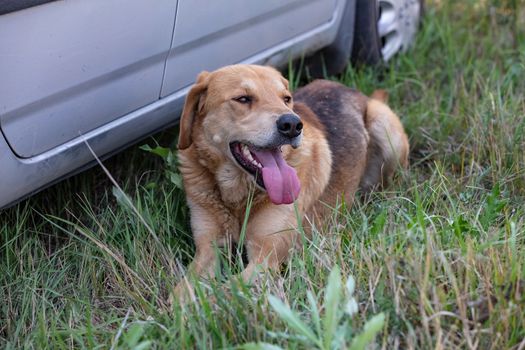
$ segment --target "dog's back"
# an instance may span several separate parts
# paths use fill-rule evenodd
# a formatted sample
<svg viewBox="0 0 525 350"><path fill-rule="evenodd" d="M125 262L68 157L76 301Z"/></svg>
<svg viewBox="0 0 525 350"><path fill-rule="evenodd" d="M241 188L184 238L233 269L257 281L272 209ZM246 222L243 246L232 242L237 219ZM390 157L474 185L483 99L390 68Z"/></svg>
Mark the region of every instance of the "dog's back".
<svg viewBox="0 0 525 350"><path fill-rule="evenodd" d="M360 188L362 192L367 192L386 183L398 165L407 167L408 142L402 126L397 117L382 100L387 98L386 92L378 91L370 98L358 91L334 82L323 80L318 80L298 90L294 95L294 100L299 114L301 115L301 104L306 105L315 115L322 125L332 153L332 165L330 182L321 199L322 202L330 206L335 205L343 193L347 203L351 204L356 191Z"/></svg>
<svg viewBox="0 0 525 350"><path fill-rule="evenodd" d="M317 213L323 215L327 208L336 204L342 194L344 194L345 200L351 203L365 169L366 163L366 150L368 142L368 137L363 118L368 98L364 95L356 91L334 82L323 80L317 80L298 90L294 95L297 110L301 103L309 107L323 125L325 133L332 155L332 166L329 184L322 196L316 210Z"/></svg>

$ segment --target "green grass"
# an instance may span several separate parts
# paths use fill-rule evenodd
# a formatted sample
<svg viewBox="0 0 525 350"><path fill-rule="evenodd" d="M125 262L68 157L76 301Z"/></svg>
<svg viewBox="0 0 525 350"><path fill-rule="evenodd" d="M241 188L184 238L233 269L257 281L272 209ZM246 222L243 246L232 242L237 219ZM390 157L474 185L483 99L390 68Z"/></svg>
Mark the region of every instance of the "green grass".
<svg viewBox="0 0 525 350"><path fill-rule="evenodd" d="M176 175L165 173L171 169L161 158L135 147L105 162L112 176L130 197L137 213L99 167L67 180L0 214L0 348L213 348L258 347L254 343L269 343L286 348L309 348L312 344L286 318L272 294L289 306L293 315L319 336L320 345L332 329L340 347L350 347L353 337L363 332L366 321L382 312L385 321L374 341L376 348L437 348L522 349L525 343L525 248L525 15L521 1L436 1L427 5L427 16L415 47L382 68L348 69L338 80L369 93L378 87L390 91L390 104L401 117L411 140L411 168L386 191L334 213L332 224L321 229L294 254L280 275L273 275L254 288L235 282L240 268L235 250L222 251L222 277L218 282L198 284L196 301L168 312L166 302L171 287L178 281L193 252L187 212ZM340 312L348 295L333 300L328 278L337 264L344 283L352 275L356 282L354 296L360 306L353 318ZM336 309L333 323L319 331L315 309L323 317ZM162 146L175 145L173 129L156 138Z"/></svg>

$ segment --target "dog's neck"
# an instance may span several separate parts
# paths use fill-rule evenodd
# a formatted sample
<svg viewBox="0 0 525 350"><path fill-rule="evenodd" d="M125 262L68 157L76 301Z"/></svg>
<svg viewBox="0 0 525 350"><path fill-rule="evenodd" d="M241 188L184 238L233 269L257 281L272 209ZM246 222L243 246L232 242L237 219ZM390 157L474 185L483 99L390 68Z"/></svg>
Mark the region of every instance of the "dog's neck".
<svg viewBox="0 0 525 350"><path fill-rule="evenodd" d="M261 195L264 193L254 184L253 176L248 174L242 170L235 164L231 162L226 162L216 169L215 176L223 201L233 207L237 206L241 203L247 203L247 202L251 192L255 196Z"/></svg>
<svg viewBox="0 0 525 350"><path fill-rule="evenodd" d="M250 193L253 193L254 202L259 202L265 193L255 185L252 175L249 175L230 160L224 158L223 154L213 152L209 147L199 147L198 141L194 146L193 150L196 156L189 157L186 163L193 162L193 168L199 169L198 173L205 172L209 177L213 177L217 186L215 189L218 193L222 202L233 212L240 210L239 203L247 203Z"/></svg>

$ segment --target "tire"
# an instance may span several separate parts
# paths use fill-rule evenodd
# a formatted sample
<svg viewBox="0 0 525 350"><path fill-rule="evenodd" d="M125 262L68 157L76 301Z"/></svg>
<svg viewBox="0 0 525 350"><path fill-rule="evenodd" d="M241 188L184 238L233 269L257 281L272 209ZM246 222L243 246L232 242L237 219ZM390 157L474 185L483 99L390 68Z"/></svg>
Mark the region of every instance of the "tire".
<svg viewBox="0 0 525 350"><path fill-rule="evenodd" d="M382 62L381 48L381 44L378 33L378 27L377 25L379 16L377 3L373 0L357 0L356 9L356 15L354 37L352 52L352 63L358 65L363 64L372 65L376 65Z"/></svg>
<svg viewBox="0 0 525 350"><path fill-rule="evenodd" d="M408 1L404 1L410 5L411 16L407 17L408 12L405 12L405 18L411 18L409 27L406 25L391 4L399 4L404 0L357 0L354 39L351 58L354 65L377 65L387 61L396 53L407 49L413 41L416 31L419 26L421 17L424 12L424 0ZM398 25L399 31L395 32L395 36L388 33L380 33L380 21L382 18ZM388 13L388 17L382 17L382 10Z"/></svg>

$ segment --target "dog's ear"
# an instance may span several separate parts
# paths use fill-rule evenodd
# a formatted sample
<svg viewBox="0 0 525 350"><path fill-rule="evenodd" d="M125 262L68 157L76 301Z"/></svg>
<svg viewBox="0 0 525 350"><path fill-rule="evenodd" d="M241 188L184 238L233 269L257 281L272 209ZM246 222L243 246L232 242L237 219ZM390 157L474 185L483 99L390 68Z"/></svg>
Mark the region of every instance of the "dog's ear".
<svg viewBox="0 0 525 350"><path fill-rule="evenodd" d="M282 82L287 90L289 90L289 81L286 79L281 75L281 77L280 77Z"/></svg>
<svg viewBox="0 0 525 350"><path fill-rule="evenodd" d="M379 100L380 101L386 104L388 102L389 96L388 92L386 90L380 89L378 89L374 91L370 97L373 99Z"/></svg>
<svg viewBox="0 0 525 350"><path fill-rule="evenodd" d="M180 121L180 127L178 145L178 149L186 149L191 145L192 141L191 132L192 134L192 128L196 114L202 111L207 90L210 72L203 71L198 76L196 82L187 95Z"/></svg>

